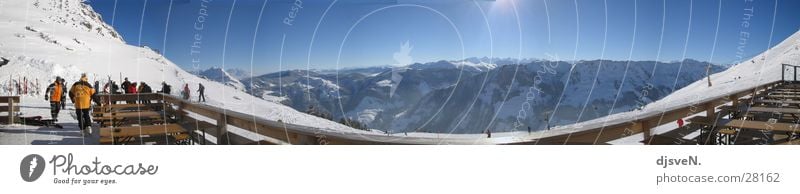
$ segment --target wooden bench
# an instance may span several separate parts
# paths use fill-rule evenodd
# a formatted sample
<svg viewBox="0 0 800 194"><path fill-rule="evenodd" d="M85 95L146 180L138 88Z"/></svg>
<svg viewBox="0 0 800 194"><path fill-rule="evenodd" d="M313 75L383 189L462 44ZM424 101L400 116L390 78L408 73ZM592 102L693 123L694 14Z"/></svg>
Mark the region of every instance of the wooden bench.
<svg viewBox="0 0 800 194"><path fill-rule="evenodd" d="M800 101L792 100L768 100L765 99L761 100L755 100L754 103L765 104L783 104L796 105L800 104Z"/></svg>
<svg viewBox="0 0 800 194"><path fill-rule="evenodd" d="M165 125L132 126L126 127L109 127L100 129L100 135L101 143L122 143L129 142L134 139L146 136L164 136L166 135L171 136L177 140L185 140L190 138L190 136L186 134L186 130L178 124L167 124Z"/></svg>
<svg viewBox="0 0 800 194"><path fill-rule="evenodd" d="M764 130L768 131L787 132L800 132L800 125L793 123L783 123L779 122L773 123L762 121L743 120L739 120L719 119L716 124L717 127L739 128L743 129ZM697 123L706 125L710 125L711 122L706 117L702 116L697 116L689 119L689 121L693 123Z"/></svg>
<svg viewBox="0 0 800 194"><path fill-rule="evenodd" d="M102 116L96 118L99 119L105 119L109 120L116 119L121 119L142 118L161 118L162 114L158 112L152 111L144 111L140 112L121 112L103 113Z"/></svg>
<svg viewBox="0 0 800 194"><path fill-rule="evenodd" d="M800 99L800 95L760 95L760 97L762 97L770 99Z"/></svg>
<svg viewBox="0 0 800 194"><path fill-rule="evenodd" d="M796 108L790 108L772 107L768 107L754 106L744 110L742 111L751 112L762 112L773 113L792 114L800 114L800 109Z"/></svg>
<svg viewBox="0 0 800 194"><path fill-rule="evenodd" d="M137 111L146 110L154 110L159 107L163 107L163 104L159 103L154 103L150 104L113 104L105 105L98 107L97 108L99 112L111 112L125 110L133 110Z"/></svg>

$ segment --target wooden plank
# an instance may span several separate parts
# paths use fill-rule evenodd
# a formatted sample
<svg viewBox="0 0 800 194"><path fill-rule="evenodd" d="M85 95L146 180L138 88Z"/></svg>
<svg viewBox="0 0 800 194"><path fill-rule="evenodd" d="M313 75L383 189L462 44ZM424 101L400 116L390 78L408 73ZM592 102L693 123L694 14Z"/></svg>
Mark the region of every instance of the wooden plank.
<svg viewBox="0 0 800 194"><path fill-rule="evenodd" d="M161 113L153 111L144 111L140 112L123 112L103 113L102 116L104 118L133 118L148 117L152 118L153 117L161 117Z"/></svg>
<svg viewBox="0 0 800 194"><path fill-rule="evenodd" d="M169 124L165 125L156 125L144 126L122 127L118 127L100 128L100 137L125 137L129 136L152 135L166 134L177 133L184 133L187 131L179 125L175 124Z"/></svg>
<svg viewBox="0 0 800 194"><path fill-rule="evenodd" d="M14 106L13 107L0 105L0 112L18 112L20 111L20 107L16 105Z"/></svg>
<svg viewBox="0 0 800 194"><path fill-rule="evenodd" d="M10 117L6 115L2 115L1 117L0 115L0 123L9 124L7 123L6 122L14 123L15 117Z"/></svg>
<svg viewBox="0 0 800 194"><path fill-rule="evenodd" d="M781 145L800 145L800 139L795 139L793 140L792 140L778 144Z"/></svg>
<svg viewBox="0 0 800 194"><path fill-rule="evenodd" d="M761 100L757 100L753 101L756 103L769 104L788 104L793 105L800 104L800 101L792 100L775 100L759 99Z"/></svg>
<svg viewBox="0 0 800 194"><path fill-rule="evenodd" d="M692 140L688 140L681 138L677 138L669 136L659 135L654 135L649 138L643 140L642 143L649 145L694 145L697 143L696 142Z"/></svg>
<svg viewBox="0 0 800 194"><path fill-rule="evenodd" d="M720 119L717 123L718 128L719 127L740 128L744 129L765 130L773 131L788 132L800 132L800 125L793 123L771 123L762 121L742 120L736 120ZM698 116L689 119L690 122L699 124L710 125L710 122L708 118L702 116Z"/></svg>
<svg viewBox="0 0 800 194"><path fill-rule="evenodd" d="M15 100L18 100L18 96L16 99L12 97L10 97L5 100L8 102L8 106L11 107L15 107ZM8 118L7 120L8 124L13 124L14 122L14 112L10 111L8 113Z"/></svg>
<svg viewBox="0 0 800 194"><path fill-rule="evenodd" d="M150 104L114 104L104 105L98 108L100 112L101 111L105 112L109 112L117 110L151 110L163 106L163 104L159 103L152 103Z"/></svg>
<svg viewBox="0 0 800 194"><path fill-rule="evenodd" d="M0 96L0 103L6 103L10 101L8 100L12 100L15 103L20 103L20 97L18 96Z"/></svg>
<svg viewBox="0 0 800 194"><path fill-rule="evenodd" d="M707 118L709 117L701 116L697 116L687 119L688 122L695 124L707 125L711 125L713 123Z"/></svg>
<svg viewBox="0 0 800 194"><path fill-rule="evenodd" d="M800 114L800 109L796 108L786 108L768 107L751 107L743 111L752 112L760 112L775 113L794 114Z"/></svg>
<svg viewBox="0 0 800 194"><path fill-rule="evenodd" d="M162 94L154 93L147 93L145 94L100 94L98 95L103 103L104 104L110 104L110 102L133 101L142 100L161 101L163 98Z"/></svg>
<svg viewBox="0 0 800 194"><path fill-rule="evenodd" d="M726 129L721 129L723 130L719 130L718 133L728 135L734 135L738 132L736 130Z"/></svg>
<svg viewBox="0 0 800 194"><path fill-rule="evenodd" d="M108 119L97 119L94 121L100 121L100 126L103 127L114 127L133 126L154 125L160 125L165 123L165 121L159 118L157 119L145 118L147 119L116 119L112 120Z"/></svg>
<svg viewBox="0 0 800 194"><path fill-rule="evenodd" d="M180 140L185 140L186 134L182 134L159 135L139 137L114 138L108 137L103 137L99 138L99 143L109 145L107 144L126 145L137 145L141 142L146 143L154 143L158 145L168 145L173 144Z"/></svg>
<svg viewBox="0 0 800 194"><path fill-rule="evenodd" d="M771 99L800 99L800 95L762 95L760 96L766 98Z"/></svg>
<svg viewBox="0 0 800 194"><path fill-rule="evenodd" d="M800 125L793 123L772 123L761 121L739 120L733 120L724 125L727 127L731 127L749 129L765 130L785 132L800 132Z"/></svg>

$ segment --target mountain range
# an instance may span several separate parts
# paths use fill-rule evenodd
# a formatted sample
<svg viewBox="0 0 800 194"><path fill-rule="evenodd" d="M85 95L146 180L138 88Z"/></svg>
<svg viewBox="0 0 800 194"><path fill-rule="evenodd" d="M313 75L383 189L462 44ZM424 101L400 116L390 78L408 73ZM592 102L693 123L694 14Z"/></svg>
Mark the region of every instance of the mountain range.
<svg viewBox="0 0 800 194"><path fill-rule="evenodd" d="M713 73L725 70L723 66L688 59L674 62L594 60L574 62L539 60L499 60L484 58L471 58L458 61L439 61L427 63L416 63L400 67L382 67L349 69L340 71L294 70L272 73L241 80L248 93L258 96L271 96L285 98L282 103L300 111L316 110L328 113L336 120L350 118L366 124L368 128L381 130L391 133L410 132L463 133L480 133L490 130L498 132L524 130L546 130L551 126L569 124L636 109L661 98L680 88L705 77L707 68Z"/></svg>

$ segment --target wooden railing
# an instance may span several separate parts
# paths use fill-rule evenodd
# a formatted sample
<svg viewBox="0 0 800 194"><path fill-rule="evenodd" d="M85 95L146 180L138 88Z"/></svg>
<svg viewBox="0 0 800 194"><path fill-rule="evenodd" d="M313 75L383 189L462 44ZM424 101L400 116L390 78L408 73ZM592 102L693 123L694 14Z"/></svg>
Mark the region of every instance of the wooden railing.
<svg viewBox="0 0 800 194"><path fill-rule="evenodd" d="M19 105L20 101L20 97L18 96L0 96L0 113L6 112L8 116L0 116L0 122L3 122L7 124L13 124L15 119L15 114L20 111Z"/></svg>
<svg viewBox="0 0 800 194"><path fill-rule="evenodd" d="M708 118L716 118L716 107L732 101L736 107L740 98L747 96L754 96L759 93L784 83L782 80L773 82L746 89L739 90L724 94L702 94L706 96L718 96L713 98L709 98L687 105L666 109L662 112L653 112L638 116L622 122L617 121L616 123L610 122L600 126L585 126L579 129L573 129L576 132L547 136L529 141L519 141L512 144L598 144L641 133L646 141L651 137L651 129L664 124L675 122L680 119L705 111Z"/></svg>
<svg viewBox="0 0 800 194"><path fill-rule="evenodd" d="M667 109L663 112L650 113L631 120L611 122L601 126L586 126L566 132L559 132L559 130L539 132L522 137L500 137L488 138L477 136L470 138L454 138L413 137L394 136L368 133L344 132L294 124L273 120L269 120L248 114L184 100L174 96L158 94L120 95L100 95L104 102L114 101L119 102L123 101L152 100L163 104L163 110L170 116L175 117L184 128L189 130L196 142L203 144L600 144L613 140L641 133L646 139L650 137L650 130L654 127L669 123L688 116L705 111L710 118L715 118L715 108L731 101L738 103L736 99L755 94L766 89L776 86L783 82L777 81L752 88L736 91L726 94L718 94L716 98L702 100L694 104ZM242 134L230 132L229 125L263 136L258 140L247 138ZM215 137L216 142L207 141L208 136Z"/></svg>

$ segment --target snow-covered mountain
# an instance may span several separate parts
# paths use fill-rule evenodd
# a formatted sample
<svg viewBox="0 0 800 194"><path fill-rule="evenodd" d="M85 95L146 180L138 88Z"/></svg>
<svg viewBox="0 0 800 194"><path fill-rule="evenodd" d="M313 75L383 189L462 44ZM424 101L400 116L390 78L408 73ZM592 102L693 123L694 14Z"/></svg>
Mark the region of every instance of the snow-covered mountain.
<svg viewBox="0 0 800 194"><path fill-rule="evenodd" d="M238 80L240 80L252 77L253 76L251 72L249 71L237 68L229 68L225 70L229 75Z"/></svg>
<svg viewBox="0 0 800 194"><path fill-rule="evenodd" d="M8 64L0 67L0 83L7 87L11 80L28 80L41 83L40 91L57 76L65 77L68 83L76 81L82 73L88 74L90 82L99 81L103 82L109 79L118 80L122 77L128 77L131 81L148 83L156 90L160 90L160 82L166 82L174 87L173 95L186 84L193 90L197 89L198 82L206 86L207 104L251 114L271 120L280 120L284 122L316 127L327 130L367 133L328 120L305 114L278 103L284 99L278 97L266 98L254 97L234 87L201 78L185 71L161 55L146 47L127 45L115 30L104 22L100 16L81 0L32 0L30 1L3 1L0 7L0 56L11 60Z"/></svg>
<svg viewBox="0 0 800 194"><path fill-rule="evenodd" d="M244 86L239 79L234 76L223 69L218 67L211 67L211 68L204 70L199 71L194 73L202 78L204 78L213 81L219 82L237 89L244 91L245 87Z"/></svg>
<svg viewBox="0 0 800 194"><path fill-rule="evenodd" d="M470 61L466 60L458 61L448 61L442 60L437 62L425 63L418 63L412 64L407 67L408 68L419 70L434 69L445 69L460 70L472 72L484 72L489 71L497 67L497 64L490 63L483 61Z"/></svg>
<svg viewBox="0 0 800 194"><path fill-rule="evenodd" d="M800 65L800 30L770 49L747 60L743 60L724 71L711 75L712 86L708 86L707 80L699 80L684 87L659 100L648 104L642 108L637 110L610 115L605 117L565 126L559 127L559 129L577 129L583 126L590 126L611 125L626 121L632 118L656 114L679 107L687 107L708 99L715 99L730 95L737 92L780 80L783 72L788 80L792 80L795 73L790 69L783 69L781 64ZM637 134L620 143L638 143L644 138ZM653 135L663 132L655 131Z"/></svg>
<svg viewBox="0 0 800 194"><path fill-rule="evenodd" d="M346 117L356 119L371 128L396 132L414 131L452 133L479 133L488 128L497 131L525 130L528 126L535 130L548 128L546 120L551 113L556 112L550 125L568 124L639 108L705 76L707 66L712 65L712 72L722 71L722 67L692 60L674 62L594 60L571 63L562 61L527 60L521 65L508 64L502 65L490 64L476 58L472 60L419 63L397 68L385 68L383 72L370 74L353 71L340 71L336 74L297 70L274 73L243 80L246 86L253 85L247 90L257 95L286 97L285 103L299 110L307 110L310 106L331 113L335 119ZM393 81L393 73L402 76L402 82ZM521 111L525 113L521 120L516 120ZM615 103L614 99L618 91L620 96Z"/></svg>

